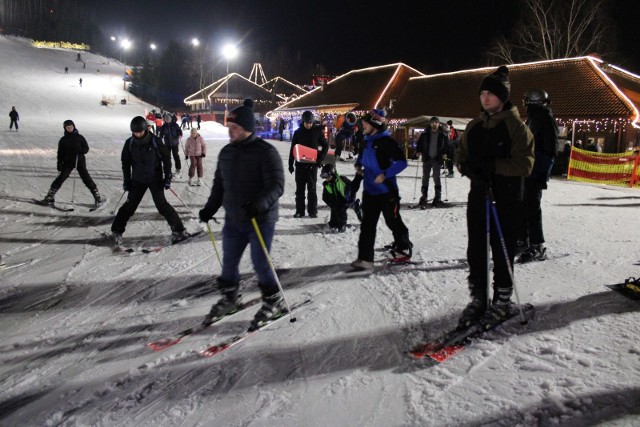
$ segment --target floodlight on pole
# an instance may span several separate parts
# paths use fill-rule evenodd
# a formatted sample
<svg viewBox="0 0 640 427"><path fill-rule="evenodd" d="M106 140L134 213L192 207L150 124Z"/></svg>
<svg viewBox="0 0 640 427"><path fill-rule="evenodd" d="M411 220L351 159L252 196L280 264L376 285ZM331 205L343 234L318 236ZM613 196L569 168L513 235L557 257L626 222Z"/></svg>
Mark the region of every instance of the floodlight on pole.
<svg viewBox="0 0 640 427"><path fill-rule="evenodd" d="M150 45L150 49L152 50L156 50L157 47L156 44L152 43Z"/></svg>
<svg viewBox="0 0 640 427"><path fill-rule="evenodd" d="M226 88L225 105L224 122L224 126L228 125L227 124L228 106L228 100L229 94L228 90L229 72L229 63L230 59L232 59L236 56L238 52L237 47L233 44L228 44L223 47L222 52L225 57L227 61L226 74Z"/></svg>
<svg viewBox="0 0 640 427"><path fill-rule="evenodd" d="M198 39L197 38L193 38L192 40L192 44L196 47L199 46L200 43Z"/></svg>
<svg viewBox="0 0 640 427"><path fill-rule="evenodd" d="M123 89L126 90L126 79L125 81L126 75L126 53L128 48L132 45L131 41L127 39L123 39L121 43L122 48L124 53L124 66L123 85Z"/></svg>

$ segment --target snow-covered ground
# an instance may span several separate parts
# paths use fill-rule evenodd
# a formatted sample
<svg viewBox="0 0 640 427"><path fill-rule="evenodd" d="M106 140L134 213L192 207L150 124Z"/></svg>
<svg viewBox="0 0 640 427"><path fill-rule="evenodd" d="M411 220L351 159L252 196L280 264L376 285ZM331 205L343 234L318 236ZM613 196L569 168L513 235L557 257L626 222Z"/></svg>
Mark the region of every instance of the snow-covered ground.
<svg viewBox="0 0 640 427"><path fill-rule="evenodd" d="M0 272L0 426L158 426L278 426L640 425L640 356L638 303L602 286L640 275L639 192L634 190L553 180L543 197L544 225L551 260L515 267L520 299L536 306L535 320L523 327L511 325L491 333L491 340L478 340L461 353L440 365L411 361L403 354L416 342L439 335L452 326L467 301L466 269L454 260L464 258L466 245L465 206L468 179L457 177L447 180L445 196L455 205L449 209L405 210L403 214L422 264L359 278L337 273L356 257L357 220L351 212L348 232L334 235L327 230L329 210L321 205L318 219L294 219L294 180L288 174L272 254L290 303L312 297L313 304L297 314L297 323L281 322L214 358L201 358L196 351L245 329L257 308L248 309L161 353L153 353L144 344L198 323L218 297L212 284L221 267L207 235L154 254L114 255L99 231L108 231L123 188L119 155L132 117L151 107L122 91L122 65L85 52L86 68L75 61L75 51L33 48L23 40L0 37L0 110L7 121L0 135L0 252L6 265L27 262L24 266ZM75 212L65 213L29 203L44 196L56 174L56 147L69 117L89 142L88 167L107 203L105 208L90 213L91 195L78 178L75 184ZM124 241L136 247L167 241L169 229L147 194L128 226ZM205 179L210 184L218 152L228 139L223 126L205 122L202 133L210 149L205 161ZM194 212L201 209L208 195L208 187L188 187L184 178L172 187ZM413 204L417 164L413 161L399 180L405 204ZM247 256L240 266L245 276L242 287L246 299L259 295ZM192 232L203 227L169 191L167 196ZM21 116L19 132L9 132L6 113L15 105ZM73 182L71 177L56 196L60 205L71 205ZM100 106L102 96L128 99L127 105ZM381 220L377 241L380 247L392 238ZM288 142L272 141L286 161ZM352 163L339 163L339 171L351 175ZM220 248L220 225L212 224Z"/></svg>

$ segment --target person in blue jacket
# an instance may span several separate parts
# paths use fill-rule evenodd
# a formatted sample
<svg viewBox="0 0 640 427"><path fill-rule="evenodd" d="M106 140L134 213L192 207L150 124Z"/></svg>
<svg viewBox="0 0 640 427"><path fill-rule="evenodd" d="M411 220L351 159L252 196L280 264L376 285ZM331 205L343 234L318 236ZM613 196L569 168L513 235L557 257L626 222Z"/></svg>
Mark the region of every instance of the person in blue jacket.
<svg viewBox="0 0 640 427"><path fill-rule="evenodd" d="M362 118L364 137L364 145L361 149L355 164L356 174L363 176L362 220L358 246L358 258L350 265L357 270L373 269L374 251L377 223L381 213L393 234L394 240L392 251L396 261L408 261L412 253L412 245L409 239L409 232L400 215L400 197L396 177L401 172L407 167L407 162L403 151L387 130L386 111L379 109L372 109Z"/></svg>

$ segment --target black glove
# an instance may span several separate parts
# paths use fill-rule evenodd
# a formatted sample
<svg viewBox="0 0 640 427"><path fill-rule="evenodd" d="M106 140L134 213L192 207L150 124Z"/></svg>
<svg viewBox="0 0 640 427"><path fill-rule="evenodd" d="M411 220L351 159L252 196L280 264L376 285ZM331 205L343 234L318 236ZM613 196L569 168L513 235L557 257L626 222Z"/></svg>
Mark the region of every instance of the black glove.
<svg viewBox="0 0 640 427"><path fill-rule="evenodd" d="M203 153L201 156L203 158L207 157L205 156L207 155Z"/></svg>
<svg viewBox="0 0 640 427"><path fill-rule="evenodd" d="M60 161L58 162L57 163L57 171L61 172L62 171L64 167L64 163Z"/></svg>
<svg viewBox="0 0 640 427"><path fill-rule="evenodd" d="M242 205L242 207L245 211L247 215L249 218L253 218L257 217L258 213L259 213L258 208L255 203L256 202L250 201L248 201Z"/></svg>
<svg viewBox="0 0 640 427"><path fill-rule="evenodd" d="M171 179L172 178L168 177L164 179L164 189L166 190L170 189L171 185Z"/></svg>
<svg viewBox="0 0 640 427"><path fill-rule="evenodd" d="M129 180L125 180L123 183L123 190L125 191L129 191L131 186L131 181Z"/></svg>
<svg viewBox="0 0 640 427"><path fill-rule="evenodd" d="M185 160L188 160L189 158L189 157L185 155Z"/></svg>
<svg viewBox="0 0 640 427"><path fill-rule="evenodd" d="M295 170L293 165L290 165L288 169L291 175L292 174L293 174Z"/></svg>
<svg viewBox="0 0 640 427"><path fill-rule="evenodd" d="M208 209L205 207L199 211L199 218L201 222L208 222L215 215L215 211Z"/></svg>

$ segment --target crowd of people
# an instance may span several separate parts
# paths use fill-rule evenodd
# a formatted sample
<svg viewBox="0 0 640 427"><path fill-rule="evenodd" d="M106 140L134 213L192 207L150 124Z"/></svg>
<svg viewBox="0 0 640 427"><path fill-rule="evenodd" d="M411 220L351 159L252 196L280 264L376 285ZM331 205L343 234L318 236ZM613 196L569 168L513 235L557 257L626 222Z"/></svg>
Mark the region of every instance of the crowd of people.
<svg viewBox="0 0 640 427"><path fill-rule="evenodd" d="M443 124L434 116L418 140L417 153L422 159L422 169L420 206L426 206L430 180L434 181L433 207L442 206L441 171L453 178L453 164L470 183L467 205L467 256L469 267L468 283L471 299L458 321L461 328L476 322L488 324L506 318L512 307L514 263L545 259L541 201L558 148L558 131L550 109L550 97L544 90L535 89L527 92L524 99L528 120L525 124L510 99L510 84L507 67L503 66L483 78L478 91L482 114L470 121L461 135L450 122ZM327 155L329 147L322 127L309 110L303 113L300 127L292 134L287 170L295 176L295 218L318 217L317 176L322 177L322 199L331 209L329 227L336 232L344 232L347 226L347 210L352 207L361 222L356 257L350 266L354 270L373 270L378 221L382 215L395 240L390 246L390 262L403 263L411 260L413 249L409 230L401 216L401 197L396 178L408 165L404 150L390 135L385 109L373 108L361 117L347 115L338 132L340 144L359 132L353 180L341 175L335 165L339 152L331 160ZM210 221L220 208L224 208L222 271L216 282L222 296L211 308L207 321L232 313L239 308L239 262L248 245L263 301L253 321L253 329L286 313L288 306L269 257L279 213L279 199L284 193L284 168L277 149L256 134L252 100L248 99L228 114L229 143L220 151L208 200L199 212L201 222ZM130 123L131 136L122 147L123 189L128 195L111 224L111 237L116 247L121 247L126 227L147 190L151 193L156 208L169 224L173 243L190 237L181 219L164 195L181 170L180 147L183 134L176 117L166 112L156 134L146 117L136 116ZM56 193L75 168L99 205L101 197L87 170L85 156L89 150L87 142L70 119L63 123L64 133L58 145L58 175L44 200L52 204ZM182 151L189 164L189 185L201 185L206 145L197 128L193 127ZM318 154L310 160L298 157L296 145ZM493 262L493 298L489 298L489 275L490 257ZM17 128L17 111L10 118Z"/></svg>

